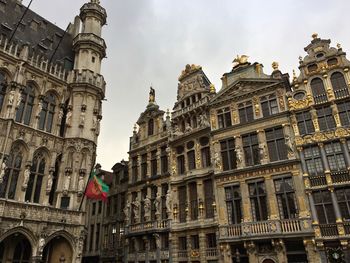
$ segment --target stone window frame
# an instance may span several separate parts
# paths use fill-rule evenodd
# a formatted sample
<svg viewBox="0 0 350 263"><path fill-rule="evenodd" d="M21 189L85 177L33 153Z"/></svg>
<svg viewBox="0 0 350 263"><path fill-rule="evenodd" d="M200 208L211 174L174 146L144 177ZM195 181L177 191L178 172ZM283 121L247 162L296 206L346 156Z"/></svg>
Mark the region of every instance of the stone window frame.
<svg viewBox="0 0 350 263"><path fill-rule="evenodd" d="M25 201L28 201L34 203L40 203L40 199L41 193L43 189L44 184L43 184L46 173L47 167L48 162L46 154L42 151L39 151L34 154L28 184L25 195Z"/></svg>
<svg viewBox="0 0 350 263"><path fill-rule="evenodd" d="M331 172L333 172L346 171L347 169L345 158L341 144L339 141L332 141L324 144L324 147L327 159L328 164Z"/></svg>
<svg viewBox="0 0 350 263"><path fill-rule="evenodd" d="M270 160L271 162L275 161L279 161L288 159L288 152L287 147L285 142L285 138L283 128L282 126L276 126L278 127L273 127L265 130L265 132L266 142L269 154Z"/></svg>
<svg viewBox="0 0 350 263"><path fill-rule="evenodd" d="M320 131L324 131L329 130L336 128L336 123L333 116L333 112L331 106L327 105L329 106L325 106L316 108L318 121Z"/></svg>
<svg viewBox="0 0 350 263"><path fill-rule="evenodd" d="M249 197L251 205L251 210L253 221L264 221L268 220L269 215L268 202L267 197L268 199L265 182L262 178L257 180L247 182L248 186ZM259 191L262 189L263 193Z"/></svg>
<svg viewBox="0 0 350 263"><path fill-rule="evenodd" d="M340 72L338 71L336 71L332 73L330 79L335 97L337 99L338 99L350 96L348 86L345 79L344 75Z"/></svg>
<svg viewBox="0 0 350 263"><path fill-rule="evenodd" d="M241 193L240 184L234 184L226 186L225 187L224 189L225 193L225 198L226 208L227 214L228 224L241 224L243 219L243 215L242 198ZM239 195L235 197L235 193Z"/></svg>
<svg viewBox="0 0 350 263"><path fill-rule="evenodd" d="M325 171L324 165L322 161L321 152L319 146L314 144L315 145L310 145L306 147L303 149L304 155L304 159L305 161L308 174L310 177L319 176L323 176L324 174L324 169ZM316 152L315 150L317 150L317 154Z"/></svg>
<svg viewBox="0 0 350 263"><path fill-rule="evenodd" d="M320 77L316 77L312 79L310 83L311 90L315 104L318 104L323 103L328 101L328 99L326 89L323 81Z"/></svg>
<svg viewBox="0 0 350 263"><path fill-rule="evenodd" d="M295 188L292 175L288 174L289 175L284 175L275 177L273 178L275 194L276 194L277 202L278 207L281 220L282 219L294 219L298 218L299 212L299 210L297 202L295 195ZM291 189L282 188L284 189L282 190L277 191L277 187L276 183L281 180L283 184L286 180L290 180L290 185ZM294 206L295 213L292 213L291 205L291 201ZM291 198L290 202L286 201L289 198Z"/></svg>
<svg viewBox="0 0 350 263"><path fill-rule="evenodd" d="M224 128L231 127L232 125L232 123L231 110L229 106L218 109L216 111L217 116L218 124L219 129Z"/></svg>
<svg viewBox="0 0 350 263"><path fill-rule="evenodd" d="M259 141L257 132L251 132L253 133L244 134L241 136L242 140L242 144L244 153L245 165L247 166L251 166L260 165L261 163L259 151ZM249 163L248 160L252 160Z"/></svg>
<svg viewBox="0 0 350 263"><path fill-rule="evenodd" d="M241 124L249 123L255 119L254 116L254 110L252 101L248 100L250 101L243 102L239 104L238 105L238 112L240 123Z"/></svg>
<svg viewBox="0 0 350 263"><path fill-rule="evenodd" d="M313 195L314 203L316 210L318 218L320 224L329 224L336 223L336 218L334 209L331 197L331 193L326 189L325 190L321 190L313 191ZM323 195L325 194L329 195L327 196ZM320 195L319 197L316 195ZM330 218L328 217L333 216Z"/></svg>
<svg viewBox="0 0 350 263"><path fill-rule="evenodd" d="M350 101L348 100L340 102L337 103L338 112L341 124L343 125L341 126L350 126Z"/></svg>
<svg viewBox="0 0 350 263"><path fill-rule="evenodd" d="M312 120L312 116L310 112L311 111L301 111L303 112L298 112L295 114L297 122L299 133L301 135L311 134L315 132L315 129Z"/></svg>
<svg viewBox="0 0 350 263"><path fill-rule="evenodd" d="M237 168L236 154L235 149L235 139L232 137L230 137L220 141L220 150L222 163L222 167L223 171L225 171L232 170ZM230 142L234 142L233 143L230 148Z"/></svg>
<svg viewBox="0 0 350 263"><path fill-rule="evenodd" d="M262 96L261 98L260 96L260 101L261 109L263 117L267 117L278 113L280 112L277 100L276 94L274 93L271 94ZM272 105L273 104L275 105Z"/></svg>

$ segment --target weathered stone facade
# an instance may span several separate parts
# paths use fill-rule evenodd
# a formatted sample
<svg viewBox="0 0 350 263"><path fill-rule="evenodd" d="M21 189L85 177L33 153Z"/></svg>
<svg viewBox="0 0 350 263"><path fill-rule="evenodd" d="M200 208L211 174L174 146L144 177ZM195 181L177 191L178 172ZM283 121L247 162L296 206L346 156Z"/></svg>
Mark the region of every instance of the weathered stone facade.
<svg viewBox="0 0 350 263"><path fill-rule="evenodd" d="M42 262L81 262L85 233L85 205L79 210L85 186L96 155L96 146L100 122L102 115L101 108L104 95L105 83L100 71L101 62L105 55L106 46L101 36L101 29L106 21L106 10L99 5L99 1L93 0L83 5L80 11L80 16L64 31L44 19L22 5L20 1L11 0L2 3L1 23L8 26L1 29L0 46L0 79L1 83L0 100L0 162L1 166L0 177L0 258L2 262Z"/></svg>
<svg viewBox="0 0 350 263"><path fill-rule="evenodd" d="M231 71L222 75L222 89L217 93L200 66L187 65L179 78L178 94L171 118L168 113L164 120L164 114L155 103L154 90L150 91L150 102L135 127L130 146L128 199L125 210L128 220L126 224L126 236L128 247L128 257L125 262L246 262L255 263L286 262L326 262L333 259L349 260L348 248L350 209L349 167L350 163L348 127L350 123L349 80L349 63L341 47L331 48L329 40L323 40L313 34L313 40L305 50L309 54L304 58L300 57L300 77L294 76L291 84L288 75L281 73L276 62L272 64L272 74L265 74L261 64L248 62L247 56L238 56ZM157 204L157 192L162 198L162 217L153 206ZM154 236L170 237L154 247ZM149 201L155 214L147 217ZM167 164L166 172L160 167L165 159Z"/></svg>

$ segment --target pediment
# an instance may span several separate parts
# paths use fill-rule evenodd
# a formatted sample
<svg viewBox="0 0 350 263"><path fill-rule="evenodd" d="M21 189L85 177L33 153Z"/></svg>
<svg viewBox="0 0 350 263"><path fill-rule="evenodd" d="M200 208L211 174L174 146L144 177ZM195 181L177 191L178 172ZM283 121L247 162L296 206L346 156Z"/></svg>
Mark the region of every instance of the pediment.
<svg viewBox="0 0 350 263"><path fill-rule="evenodd" d="M259 91L281 83L281 80L273 79L245 79L243 80L239 80L232 84L228 87L220 90L215 97L211 100L210 104L212 105L223 102L229 100L238 100L241 98L252 96L252 94L256 93Z"/></svg>

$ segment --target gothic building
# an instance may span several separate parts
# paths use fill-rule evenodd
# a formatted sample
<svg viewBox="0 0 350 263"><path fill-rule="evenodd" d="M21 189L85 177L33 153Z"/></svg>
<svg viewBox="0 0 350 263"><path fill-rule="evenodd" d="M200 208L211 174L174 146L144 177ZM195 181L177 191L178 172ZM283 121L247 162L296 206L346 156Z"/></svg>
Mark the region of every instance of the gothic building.
<svg viewBox="0 0 350 263"><path fill-rule="evenodd" d="M260 63L250 63L247 56L238 56L231 71L222 75L222 87L217 93L200 66L187 65L179 77L177 100L171 114L164 114L155 103L155 92L151 88L149 104L139 119L130 140L130 151L128 197L124 211L126 218L126 241L128 248L126 262L215 262L254 263L349 262L350 212L349 185L350 147L350 113L349 88L350 82L349 63L340 45L336 48L330 47L330 40L322 40L315 34L312 41L305 49L307 56L299 58L300 76L294 74L291 83L288 74L281 73L276 62L272 64L272 74L265 74Z"/></svg>
<svg viewBox="0 0 350 263"><path fill-rule="evenodd" d="M0 166L0 262L81 262L85 229L84 204L80 210L84 188L95 160L100 121L102 117L101 106L105 91L105 82L100 72L101 63L106 54L106 45L101 36L102 27L106 22L106 12L97 0L91 0L83 5L74 23L63 30L33 12L17 0L0 1Z"/></svg>

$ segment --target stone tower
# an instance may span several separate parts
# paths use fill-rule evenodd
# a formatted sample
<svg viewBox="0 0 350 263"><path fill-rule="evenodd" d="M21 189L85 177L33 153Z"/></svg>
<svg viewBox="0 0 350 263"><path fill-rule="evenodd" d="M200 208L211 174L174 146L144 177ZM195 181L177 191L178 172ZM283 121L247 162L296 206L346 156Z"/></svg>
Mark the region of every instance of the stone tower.
<svg viewBox="0 0 350 263"><path fill-rule="evenodd" d="M101 36L102 27L106 24L106 11L97 0L90 0L81 7L80 14L66 30L61 29L29 9L18 0L9 0L1 4L0 24L14 25L20 24L18 31L16 27L0 28L0 261L16 262L19 258L26 262L81 262L85 235L85 205L80 207L90 171L95 162L97 140L99 133L99 125L102 117L101 106L105 91L105 82L100 72L102 59L106 56L106 45Z"/></svg>

